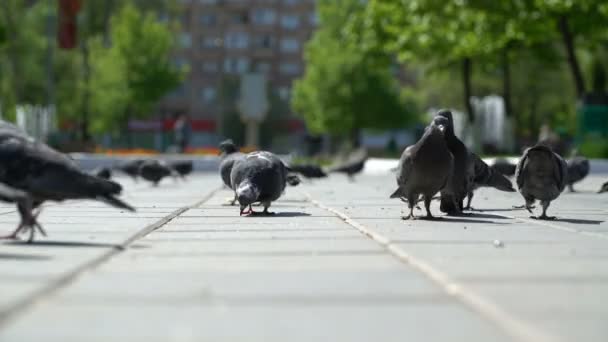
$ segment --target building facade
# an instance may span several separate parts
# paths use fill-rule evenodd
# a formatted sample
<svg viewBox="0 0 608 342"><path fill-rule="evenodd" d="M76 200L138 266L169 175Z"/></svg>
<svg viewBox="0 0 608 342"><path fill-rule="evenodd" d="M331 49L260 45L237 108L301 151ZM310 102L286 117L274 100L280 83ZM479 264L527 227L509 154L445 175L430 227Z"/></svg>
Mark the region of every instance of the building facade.
<svg viewBox="0 0 608 342"><path fill-rule="evenodd" d="M226 136L223 117L226 111L226 104L222 98L222 90L228 80L236 81L241 74L248 72L259 72L266 75L269 89L278 100L288 104L291 92L292 82L304 72L303 55L303 47L317 25L314 0L180 0L182 7L181 30L178 36L177 48L173 55L173 62L179 66L187 66L189 71L183 84L161 101L158 107L159 116L170 119L180 114L186 114L190 116L198 133L198 141L194 145L205 145L214 143L219 137ZM283 114L287 120L297 121L286 105Z"/></svg>

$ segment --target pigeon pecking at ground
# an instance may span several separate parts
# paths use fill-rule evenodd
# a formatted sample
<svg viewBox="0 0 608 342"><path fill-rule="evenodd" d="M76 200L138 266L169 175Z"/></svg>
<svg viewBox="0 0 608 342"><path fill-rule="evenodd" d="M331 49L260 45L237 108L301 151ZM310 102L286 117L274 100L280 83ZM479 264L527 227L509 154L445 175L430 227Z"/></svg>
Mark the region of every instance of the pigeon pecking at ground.
<svg viewBox="0 0 608 342"><path fill-rule="evenodd" d="M322 168L316 165L312 164L297 164L289 166L292 171L301 175L305 178L322 178L327 177L327 175Z"/></svg>
<svg viewBox="0 0 608 342"><path fill-rule="evenodd" d="M514 175L515 173L516 168L516 164L514 164L505 159L496 159L492 165L490 167L504 175L510 177Z"/></svg>
<svg viewBox="0 0 608 342"><path fill-rule="evenodd" d="M143 162L140 166L139 173L142 178L153 183L154 186L157 186L162 179L168 176L174 175L175 177L176 172L168 166L165 162L157 160L151 159Z"/></svg>
<svg viewBox="0 0 608 342"><path fill-rule="evenodd" d="M601 187L597 193L601 193L608 192L608 182L605 182Z"/></svg>
<svg viewBox="0 0 608 342"><path fill-rule="evenodd" d="M352 154L346 162L330 168L328 170L329 173L343 173L347 175L349 180L352 181L354 180L354 175L360 173L363 169L368 157L366 150L359 150Z"/></svg>
<svg viewBox="0 0 608 342"><path fill-rule="evenodd" d="M220 164L219 169L220 175L224 184L229 188L235 191L233 187L231 181L231 175L232 169L236 161L237 161L245 157L244 153L239 152L236 146L230 138L220 143L219 147L221 152L220 155ZM234 197L231 201L229 205L235 205L237 198L236 191Z"/></svg>
<svg viewBox="0 0 608 342"><path fill-rule="evenodd" d="M474 153L470 152L469 156L468 175L469 178L468 183L467 204L464 209L472 210L471 203L475 190L480 187L493 187L499 190L507 192L516 192L510 180L505 177L502 173L493 168L488 166L481 158Z"/></svg>
<svg viewBox="0 0 608 342"><path fill-rule="evenodd" d="M134 208L116 197L121 193L122 187L117 183L88 174L78 169L74 162L67 156L61 153L13 128L14 126L0 124L0 200L16 203L21 220L14 232L4 238L16 239L20 233L29 231L29 242L33 241L36 230L45 235L45 231L37 221L37 217L40 213L40 208L34 213L32 212L47 200L60 201L75 199L87 199L98 200L118 208L134 211Z"/></svg>
<svg viewBox="0 0 608 342"><path fill-rule="evenodd" d="M106 179L107 180L111 179L112 175L111 169L107 167L100 167L92 172L92 174L100 178Z"/></svg>
<svg viewBox="0 0 608 342"><path fill-rule="evenodd" d="M191 160L179 160L177 161L173 161L169 163L169 165L172 169L176 171L182 179L185 179L185 176L189 174L193 171L193 161Z"/></svg>
<svg viewBox="0 0 608 342"><path fill-rule="evenodd" d="M140 175L139 171L141 166L145 161L144 159L134 159L125 162L118 166L116 168L120 170L128 175L135 181L137 181L137 180Z"/></svg>
<svg viewBox="0 0 608 342"><path fill-rule="evenodd" d="M440 210L450 215L461 215L463 208L463 203L464 199L467 195L468 185L468 180L467 173L469 152L466 147L455 135L452 114L449 110L444 109L437 112L433 120L436 125L442 125L445 127L444 136L448 147L454 158L454 165L452 173L447 185L441 191L441 195Z"/></svg>
<svg viewBox="0 0 608 342"><path fill-rule="evenodd" d="M574 187L573 189L573 184L578 182L584 179L589 173L590 169L590 165L588 159L581 156L577 156L567 161L568 175L567 183L570 192L575 192Z"/></svg>
<svg viewBox="0 0 608 342"><path fill-rule="evenodd" d="M403 201L407 200L410 211L408 216L402 218L405 219L415 219L413 211L421 194L423 197L428 220L433 218L430 209L430 204L433 196L447 185L449 177L452 173L454 159L448 148L444 133L448 127L433 121L426 129L425 133L417 143L405 149L401 156L397 170L396 176L398 188L390 197L403 199Z"/></svg>
<svg viewBox="0 0 608 342"><path fill-rule="evenodd" d="M542 215L531 218L544 219L552 219L556 218L545 215L551 201L555 200L561 193L564 189L567 183L568 175L567 165L562 157L552 151L550 147L543 145L536 145L536 146L526 149L517 166L516 175L516 181L520 192L525 200L525 208L532 214L532 206L535 201L539 200L542 206Z"/></svg>
<svg viewBox="0 0 608 342"><path fill-rule="evenodd" d="M231 172L231 183L235 190L240 207L240 215L247 214L253 215L258 214L252 210L251 205L260 201L264 208L263 215L271 215L268 209L273 201L277 200L284 191L287 182L288 170L284 163L275 155L269 152L263 151L256 151L248 154L244 157L235 162Z"/></svg>

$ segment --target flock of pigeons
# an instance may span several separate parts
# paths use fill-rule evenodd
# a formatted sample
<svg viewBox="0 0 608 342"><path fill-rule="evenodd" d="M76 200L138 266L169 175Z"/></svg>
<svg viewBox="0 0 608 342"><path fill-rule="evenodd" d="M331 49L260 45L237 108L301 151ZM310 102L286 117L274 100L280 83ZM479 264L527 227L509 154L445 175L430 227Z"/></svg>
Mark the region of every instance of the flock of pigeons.
<svg viewBox="0 0 608 342"><path fill-rule="evenodd" d="M447 110L441 110L436 115L419 141L403 151L396 172L398 188L390 197L407 201L410 211L406 219L414 219L414 209L422 196L428 218L433 219L429 206L436 194L440 192L440 210L450 215L459 215L470 206L475 188L487 186L503 191L516 192L507 176L515 175L517 186L525 201L524 208L531 212L535 201L540 201L542 213L537 219L553 219L545 214L550 203L558 197L567 185L572 189L573 184L583 179L589 172L589 161L579 156L566 162L548 146L539 144L526 150L516 166L501 160L490 167L462 143L454 134L452 114ZM118 198L123 186L111 180L113 168L120 170L136 180L140 177L156 185L165 177L183 178L193 171L193 162L189 160L167 162L153 159L141 159L131 160L112 168L101 168L90 174L81 170L70 157L29 136L18 127L0 120L0 201L16 204L21 219L17 227L11 234L0 238L15 239L22 233L29 233L28 242L32 242L37 231L46 236L45 231L37 220L44 202L80 199L98 200L120 209L135 211L133 207ZM230 139L220 144L220 175L224 184L235 192L230 205L240 204L240 215L273 215L267 208L283 194L287 185L297 186L301 178L324 178L331 172L345 173L352 181L353 176L363 170L368 155L364 152L338 166L325 169L315 165L287 165L275 154L265 151L257 151L246 154L240 152ZM262 212L254 212L251 206L258 203L264 207ZM607 181L598 192L608 192ZM468 197L466 208L463 202Z"/></svg>
<svg viewBox="0 0 608 342"><path fill-rule="evenodd" d="M549 220L556 217L547 216L546 211L552 201L558 198L567 185L573 191L573 184L585 178L589 172L589 161L582 157L575 157L567 162L547 145L542 142L525 150L517 165L502 161L490 167L459 140L454 133L452 113L448 110L439 110L417 143L405 149L400 159L396 175L398 187L390 198L398 198L407 203L410 210L409 215L402 219L414 219L414 209L422 196L428 219L433 219L430 209L430 204L435 194L440 193L440 210L450 215L461 215L464 209L469 209L474 190L479 187L488 186L503 191L516 192L507 176L515 175L517 186L525 201L525 205L518 207L527 209L531 214L535 202L539 201L542 207L542 214L533 218ZM608 191L608 181L602 187L599 192ZM468 204L464 207L464 201L468 196Z"/></svg>

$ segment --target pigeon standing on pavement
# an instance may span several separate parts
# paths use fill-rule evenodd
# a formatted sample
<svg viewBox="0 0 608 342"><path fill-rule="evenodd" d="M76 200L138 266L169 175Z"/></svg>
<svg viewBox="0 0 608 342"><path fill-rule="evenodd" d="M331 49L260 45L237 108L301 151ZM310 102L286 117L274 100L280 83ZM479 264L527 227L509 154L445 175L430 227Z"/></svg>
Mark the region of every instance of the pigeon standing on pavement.
<svg viewBox="0 0 608 342"><path fill-rule="evenodd" d="M452 114L449 110L444 109L437 112L433 120L436 125L442 125L445 127L444 136L448 147L454 158L454 165L452 173L447 185L441 191L440 210L450 215L461 215L463 208L463 203L468 191L468 180L467 173L469 152L466 147L455 135Z"/></svg>
<svg viewBox="0 0 608 342"><path fill-rule="evenodd" d="M574 187L573 189L573 184L578 182L584 179L589 173L590 169L590 165L588 159L581 156L577 156L567 161L568 175L567 183L570 192L575 192Z"/></svg>
<svg viewBox="0 0 608 342"><path fill-rule="evenodd" d="M252 203L260 202L264 208L263 214L268 215L273 214L267 211L272 202L278 199L284 191L287 182L288 170L282 161L275 155L269 152L263 151L249 153L245 156L234 163L231 174L231 183L235 190L240 207L240 215L247 214L256 214L251 207Z"/></svg>
<svg viewBox="0 0 608 342"><path fill-rule="evenodd" d="M226 186L234 191L235 190L231 182L231 175L232 169L236 161L244 158L244 154L238 151L236 146L232 140L228 139L220 143L219 147L221 152L220 157L220 165L219 167L220 175L224 184ZM237 200L237 196L235 191L233 200L231 200L230 205L234 205Z"/></svg>
<svg viewBox="0 0 608 342"><path fill-rule="evenodd" d="M139 173L142 178L153 183L154 186L157 186L160 181L167 176L174 175L175 171L173 170L164 162L152 159L143 162L140 166Z"/></svg>
<svg viewBox="0 0 608 342"><path fill-rule="evenodd" d="M98 200L118 208L134 211L132 207L116 197L121 193L122 188L118 183L100 178L81 171L69 157L30 137L19 131L13 129L11 125L0 125L0 200L17 203L18 211L21 217L21 221L13 233L3 238L17 239L19 233L29 231L29 242L33 241L37 229L41 234L46 235L44 230L37 220L40 211L32 212L44 202L49 200L60 201L75 199L87 199Z"/></svg>
<svg viewBox="0 0 608 342"><path fill-rule="evenodd" d="M507 192L516 192L510 180L505 177L502 173L493 168L488 166L481 158L474 153L469 154L468 176L469 178L468 182L467 203L465 209L471 210L471 203L475 190L480 187L493 187L499 190Z"/></svg>
<svg viewBox="0 0 608 342"><path fill-rule="evenodd" d="M598 192L599 193L601 193L608 192L608 182L605 182L601 187Z"/></svg>
<svg viewBox="0 0 608 342"><path fill-rule="evenodd" d="M505 159L496 159L492 165L490 167L504 175L510 177L514 175L515 173L516 168L516 164L514 164Z"/></svg>
<svg viewBox="0 0 608 342"><path fill-rule="evenodd" d="M177 160L179 161L174 161L169 163L169 165L172 169L176 171L182 179L185 179L185 176L189 174L193 171L193 161L191 160Z"/></svg>
<svg viewBox="0 0 608 342"><path fill-rule="evenodd" d="M417 143L405 149L401 156L397 170L396 176L398 188L390 197L407 200L410 211L408 216L402 218L405 219L415 219L413 211L421 194L423 196L425 207L427 214L426 218L433 219L430 209L430 204L434 195L446 186L453 171L453 157L448 148L444 133L448 127L440 123L432 122L426 130L424 134Z"/></svg>
<svg viewBox="0 0 608 342"><path fill-rule="evenodd" d="M130 176L134 181L138 181L137 180L140 175L139 173L140 169L140 166L144 163L145 159L135 159L133 160L127 161L116 167L118 169Z"/></svg>
<svg viewBox="0 0 608 342"><path fill-rule="evenodd" d="M550 217L546 215L547 209L552 201L559 197L567 184L568 176L567 164L560 155L552 151L550 147L543 145L536 145L536 146L526 149L517 166L516 175L516 181L520 192L525 200L525 208L532 214L532 206L535 201L539 200L542 206L542 215L532 218L543 219L553 219L556 217Z"/></svg>
<svg viewBox="0 0 608 342"><path fill-rule="evenodd" d="M305 178L322 178L327 177L327 175L322 168L316 165L312 164L297 164L289 166L292 171L301 175Z"/></svg>
<svg viewBox="0 0 608 342"><path fill-rule="evenodd" d="M345 163L329 168L328 172L333 173L343 173L347 175L349 180L352 181L354 180L354 175L362 171L368 158L367 153L364 149L353 154Z"/></svg>

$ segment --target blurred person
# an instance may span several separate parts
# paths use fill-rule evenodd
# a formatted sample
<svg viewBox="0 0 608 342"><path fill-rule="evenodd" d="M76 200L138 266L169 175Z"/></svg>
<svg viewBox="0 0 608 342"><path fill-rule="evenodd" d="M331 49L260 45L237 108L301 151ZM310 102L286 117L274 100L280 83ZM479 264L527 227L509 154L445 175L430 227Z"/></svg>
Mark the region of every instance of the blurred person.
<svg viewBox="0 0 608 342"><path fill-rule="evenodd" d="M175 122L173 127L174 133L175 144L177 145L179 153L184 153L188 147L191 136L192 130L191 124L188 115L184 114L180 114Z"/></svg>

